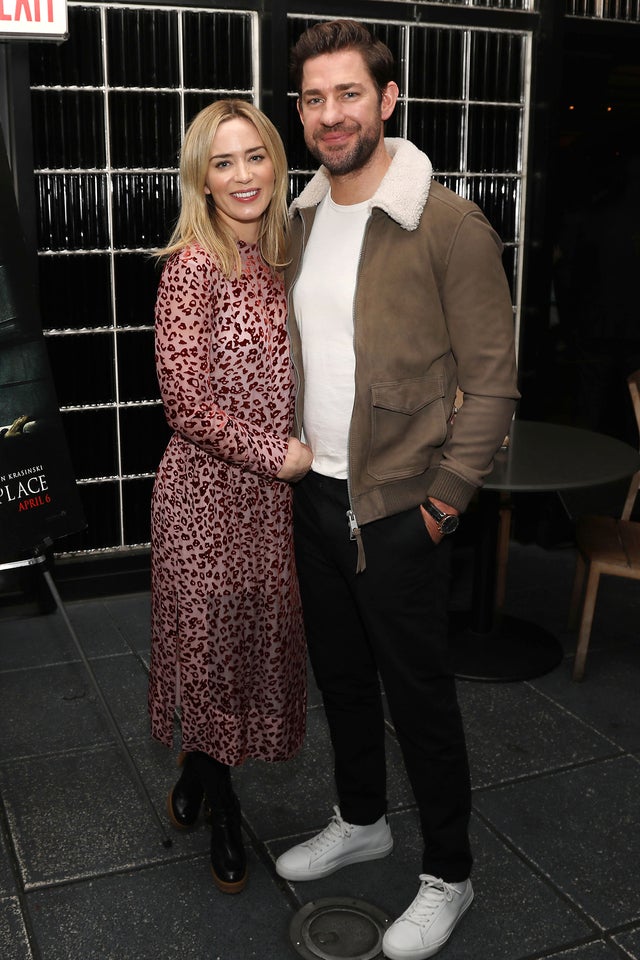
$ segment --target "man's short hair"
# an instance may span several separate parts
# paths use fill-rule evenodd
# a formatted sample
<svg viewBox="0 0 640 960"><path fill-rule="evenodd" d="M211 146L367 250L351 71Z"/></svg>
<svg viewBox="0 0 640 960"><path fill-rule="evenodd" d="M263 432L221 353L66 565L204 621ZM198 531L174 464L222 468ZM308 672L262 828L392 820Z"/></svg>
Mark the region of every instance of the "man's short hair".
<svg viewBox="0 0 640 960"><path fill-rule="evenodd" d="M393 55L388 47L381 41L373 37L365 25L353 20L339 19L330 21L321 21L306 30L298 39L292 49L290 61L291 77L297 92L301 95L303 68L307 60L321 55L351 49L360 52L367 68L380 94L394 78L395 66Z"/></svg>

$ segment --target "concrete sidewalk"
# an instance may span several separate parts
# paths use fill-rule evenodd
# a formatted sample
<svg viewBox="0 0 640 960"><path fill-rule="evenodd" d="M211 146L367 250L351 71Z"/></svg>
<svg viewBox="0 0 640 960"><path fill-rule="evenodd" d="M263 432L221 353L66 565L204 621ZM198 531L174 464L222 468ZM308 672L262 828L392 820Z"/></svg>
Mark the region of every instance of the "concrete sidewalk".
<svg viewBox="0 0 640 960"><path fill-rule="evenodd" d="M177 774L175 756L149 739L146 705L149 623L148 593L69 603L66 609L173 846L163 846L163 830L137 790L59 612L44 616L5 614L0 623L0 956L7 960L296 960L288 925L304 903L332 896L364 900L395 918L416 895L421 854L417 816L391 725L388 731L390 821L396 845L388 859L349 867L319 882L288 884L276 876L273 864L280 852L326 825L334 803L331 750L319 695L311 679L307 739L301 755L287 764L248 763L233 775L242 806L251 877L243 894L233 897L219 893L210 879L206 825L184 835L171 831L164 809L166 795ZM565 645L566 658L553 673L530 682L500 684L459 682L459 694L467 731L474 789L473 839L475 903L441 954L443 960L617 960L640 957L640 590L632 581L602 581L585 681L575 685L569 677L575 636L565 629L575 553L570 548L550 549L513 543L509 566L508 611L552 629ZM460 551L454 602L464 605L468 598L470 556Z"/></svg>

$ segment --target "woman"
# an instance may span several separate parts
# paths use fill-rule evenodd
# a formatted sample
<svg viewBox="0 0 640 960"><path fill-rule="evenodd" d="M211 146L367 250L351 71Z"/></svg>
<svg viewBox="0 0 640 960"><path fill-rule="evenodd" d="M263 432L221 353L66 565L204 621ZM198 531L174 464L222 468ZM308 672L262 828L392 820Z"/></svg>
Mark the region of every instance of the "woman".
<svg viewBox="0 0 640 960"><path fill-rule="evenodd" d="M156 306L156 366L166 417L174 432L159 466L152 499L152 635L149 700L153 737L171 746L175 708L181 707L182 774L168 796L168 813L175 827L185 829L195 825L205 796L212 811L211 862L215 884L226 893L240 892L246 881L246 862L240 828L240 806L231 784L230 769L250 757L271 761L288 759L299 749L304 735L306 658L292 544L290 483L302 477L311 465L311 451L292 436L292 385L281 269L285 257L287 164L279 135L266 116L247 102L232 100L215 102L196 116L186 134L181 155L181 214L168 246Z"/></svg>

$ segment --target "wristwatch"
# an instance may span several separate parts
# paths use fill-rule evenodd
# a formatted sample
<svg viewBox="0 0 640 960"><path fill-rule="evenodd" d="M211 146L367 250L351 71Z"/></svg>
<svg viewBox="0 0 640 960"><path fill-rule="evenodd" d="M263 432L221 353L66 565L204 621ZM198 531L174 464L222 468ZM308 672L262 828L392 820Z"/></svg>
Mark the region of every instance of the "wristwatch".
<svg viewBox="0 0 640 960"><path fill-rule="evenodd" d="M459 517L454 514L449 514L445 513L435 506L435 505L430 499L426 499L423 504L424 509L433 517L436 522L439 532L443 535L451 534L455 532L459 525Z"/></svg>

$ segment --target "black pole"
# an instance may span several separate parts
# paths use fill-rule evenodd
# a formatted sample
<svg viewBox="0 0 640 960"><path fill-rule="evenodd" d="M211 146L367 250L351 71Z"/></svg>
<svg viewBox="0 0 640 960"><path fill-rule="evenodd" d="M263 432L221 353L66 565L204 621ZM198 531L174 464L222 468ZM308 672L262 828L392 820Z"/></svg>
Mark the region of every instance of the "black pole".
<svg viewBox="0 0 640 960"><path fill-rule="evenodd" d="M286 150L288 146L288 110L287 105L289 52L288 47L287 5L286 0L273 0L265 2L262 19L262 71L261 82L264 112L268 115L280 133Z"/></svg>
<svg viewBox="0 0 640 960"><path fill-rule="evenodd" d="M32 262L29 269L36 277L37 230L36 199L34 185L34 168L29 56L29 43L22 41L0 42L0 124L3 130L8 159L12 174L15 194L29 258Z"/></svg>
<svg viewBox="0 0 640 960"><path fill-rule="evenodd" d="M519 362L522 396L519 409L520 416L525 419L540 417L538 405L545 391L545 383L536 384L542 363L544 369L545 336L549 323L552 281L555 193L563 188L557 177L557 144L560 107L558 93L561 87L564 19L563 4L553 0L540 0L539 22L534 35L533 62L529 140L531 147L528 166L527 225L524 248L526 252L524 279L522 319L519 352Z"/></svg>

